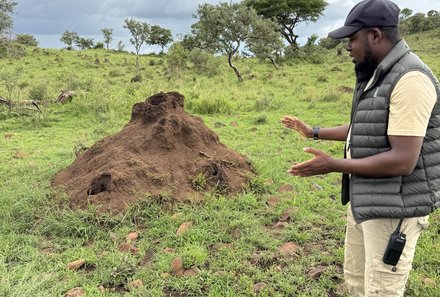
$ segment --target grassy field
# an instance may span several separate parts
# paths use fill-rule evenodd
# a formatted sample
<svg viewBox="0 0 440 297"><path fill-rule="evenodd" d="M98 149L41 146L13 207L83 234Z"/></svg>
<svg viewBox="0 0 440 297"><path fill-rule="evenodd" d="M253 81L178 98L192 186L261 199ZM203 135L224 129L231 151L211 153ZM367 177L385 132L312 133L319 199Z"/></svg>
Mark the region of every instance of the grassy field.
<svg viewBox="0 0 440 297"><path fill-rule="evenodd" d="M0 83L0 96L12 99L18 105L10 110L5 106L0 106L0 296L62 296L76 287L78 296L116 296L343 296L343 245L346 208L340 204L340 174L306 178L291 177L286 172L292 162L310 159L309 155L302 152L303 147L312 146L342 158L343 143L307 140L283 128L278 121L284 114L296 115L311 125L332 126L348 123L351 104L350 88L354 85L353 65L347 55L336 56L336 50L325 53L325 62L312 63L296 60L285 62L279 70L250 58L235 61L245 79L240 84L223 57L219 74L211 77L198 74L191 68L169 74L164 56L141 56L140 83L129 82L136 74L134 54L107 52L103 50L71 51L44 49L28 49L28 55L18 59L0 59L0 69L3 79ZM129 121L133 104L161 91L177 91L185 95L187 111L203 118L206 125L218 134L222 143L246 156L251 162L258 174L247 191L233 197L225 197L209 194L204 201L196 204L178 204L171 210L166 210L155 200L147 196L120 217L100 214L92 205L87 211L75 212L66 207L67 198L54 195L51 188L52 176L75 160L75 150L83 146L88 147L104 137L119 131ZM440 212L431 215L429 229L421 236L405 296L440 296ZM440 78L440 39L439 30L406 38L410 45ZM63 89L76 91L72 102L61 104L52 103ZM40 114L24 106L25 100L44 96ZM124 252L121 248L132 231L139 237L132 242L135 250ZM176 276L172 267L181 258L185 276ZM192 228L182 235L175 234L183 222L192 222ZM66 264L85 258L85 264L78 269L69 269Z"/></svg>

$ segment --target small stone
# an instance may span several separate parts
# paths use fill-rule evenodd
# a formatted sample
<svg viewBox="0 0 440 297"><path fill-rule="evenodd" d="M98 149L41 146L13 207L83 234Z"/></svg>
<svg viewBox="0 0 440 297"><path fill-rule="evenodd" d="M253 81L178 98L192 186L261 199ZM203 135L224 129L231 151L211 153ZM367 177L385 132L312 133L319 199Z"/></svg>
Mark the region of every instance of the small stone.
<svg viewBox="0 0 440 297"><path fill-rule="evenodd" d="M185 222L182 224L181 224L176 233L177 236L180 236L187 232L188 230L192 228L193 224L190 220L189 222Z"/></svg>
<svg viewBox="0 0 440 297"><path fill-rule="evenodd" d="M190 269L186 270L185 269L184 276L197 276L199 273L199 269L196 267L194 266Z"/></svg>
<svg viewBox="0 0 440 297"><path fill-rule="evenodd" d="M71 270L77 270L83 266L85 265L86 261L85 259L78 259L80 260L76 260L71 262L67 264L67 268Z"/></svg>
<svg viewBox="0 0 440 297"><path fill-rule="evenodd" d="M281 255L286 256L291 256L295 255L295 253L298 249L299 248L297 244L293 242L286 242L288 243L284 243L278 250Z"/></svg>
<svg viewBox="0 0 440 297"><path fill-rule="evenodd" d="M171 267L174 275L177 276L183 276L184 274L184 272L182 260L180 257L178 257L172 260Z"/></svg>
<svg viewBox="0 0 440 297"><path fill-rule="evenodd" d="M254 284L254 287L253 285L254 292L258 293L259 292L263 290L263 289L267 287L267 284L266 284L262 282Z"/></svg>
<svg viewBox="0 0 440 297"><path fill-rule="evenodd" d="M126 237L127 242L135 242L138 238L138 233L136 232L130 232Z"/></svg>
<svg viewBox="0 0 440 297"><path fill-rule="evenodd" d="M81 287L76 287L71 289L63 295L65 296L63 297L82 297L86 295L86 294L85 290Z"/></svg>
<svg viewBox="0 0 440 297"><path fill-rule="evenodd" d="M127 284L129 288L138 289L143 287L144 285L143 281L139 279L131 281Z"/></svg>
<svg viewBox="0 0 440 297"><path fill-rule="evenodd" d="M326 266L318 266L316 267L312 267L314 268L310 269L308 273L307 272L308 277L312 278L313 279L318 279L322 274L324 272L328 269L327 268Z"/></svg>

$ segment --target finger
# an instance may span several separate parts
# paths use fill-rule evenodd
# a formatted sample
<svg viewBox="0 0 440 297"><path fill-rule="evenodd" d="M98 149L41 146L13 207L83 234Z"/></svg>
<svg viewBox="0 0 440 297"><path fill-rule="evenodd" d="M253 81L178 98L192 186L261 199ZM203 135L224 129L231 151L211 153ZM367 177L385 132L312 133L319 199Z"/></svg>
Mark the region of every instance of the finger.
<svg viewBox="0 0 440 297"><path fill-rule="evenodd" d="M317 156L321 154L322 154L322 150L321 152L320 150L309 147L304 147L303 150L304 152L313 154L313 155Z"/></svg>

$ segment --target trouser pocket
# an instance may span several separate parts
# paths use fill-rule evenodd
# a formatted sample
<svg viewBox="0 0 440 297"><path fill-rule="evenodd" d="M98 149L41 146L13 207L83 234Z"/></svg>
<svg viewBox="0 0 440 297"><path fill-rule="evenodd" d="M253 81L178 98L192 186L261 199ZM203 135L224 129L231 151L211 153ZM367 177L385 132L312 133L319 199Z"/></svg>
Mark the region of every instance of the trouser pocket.
<svg viewBox="0 0 440 297"><path fill-rule="evenodd" d="M399 261L396 267L383 263L382 258L374 258L372 263L372 267L368 270L370 271L369 275L368 286L366 289L366 296L375 296L392 297L403 296L405 287L408 277L410 271L412 267L411 262L402 260Z"/></svg>

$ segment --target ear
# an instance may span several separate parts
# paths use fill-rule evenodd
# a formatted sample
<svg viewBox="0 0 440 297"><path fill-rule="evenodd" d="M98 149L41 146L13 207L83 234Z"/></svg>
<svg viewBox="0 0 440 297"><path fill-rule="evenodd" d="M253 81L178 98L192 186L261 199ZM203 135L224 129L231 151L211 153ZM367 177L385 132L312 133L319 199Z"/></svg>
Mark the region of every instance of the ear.
<svg viewBox="0 0 440 297"><path fill-rule="evenodd" d="M382 41L383 37L384 37L382 32L377 28L373 28L369 33L370 34L370 38L373 43L378 43Z"/></svg>

